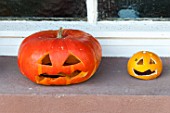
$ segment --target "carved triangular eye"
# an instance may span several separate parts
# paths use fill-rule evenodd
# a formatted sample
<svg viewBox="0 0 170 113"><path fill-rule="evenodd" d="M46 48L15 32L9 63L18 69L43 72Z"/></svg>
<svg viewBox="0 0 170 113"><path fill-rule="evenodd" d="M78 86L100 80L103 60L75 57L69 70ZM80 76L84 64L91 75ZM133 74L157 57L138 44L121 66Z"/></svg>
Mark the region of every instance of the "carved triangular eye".
<svg viewBox="0 0 170 113"><path fill-rule="evenodd" d="M156 62L152 59L151 58L149 64L156 64Z"/></svg>
<svg viewBox="0 0 170 113"><path fill-rule="evenodd" d="M45 55L41 62L42 65L45 65L52 66L52 64L48 53L47 55Z"/></svg>
<svg viewBox="0 0 170 113"><path fill-rule="evenodd" d="M66 60L63 65L64 66L74 65L80 63L80 60L74 56L73 55L69 55L69 56Z"/></svg>
<svg viewBox="0 0 170 113"><path fill-rule="evenodd" d="M141 59L136 63L139 65L143 65L143 59Z"/></svg>

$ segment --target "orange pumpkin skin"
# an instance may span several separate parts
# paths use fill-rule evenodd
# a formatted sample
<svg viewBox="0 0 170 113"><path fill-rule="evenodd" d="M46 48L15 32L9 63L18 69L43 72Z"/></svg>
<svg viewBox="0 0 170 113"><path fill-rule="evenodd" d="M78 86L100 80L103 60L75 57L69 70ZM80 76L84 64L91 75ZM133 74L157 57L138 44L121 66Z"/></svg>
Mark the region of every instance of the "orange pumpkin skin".
<svg viewBox="0 0 170 113"><path fill-rule="evenodd" d="M161 74L162 70L162 62L159 56L158 57L155 53L147 51L140 51L136 53L129 59L127 66L128 73L133 77L144 80L149 80L157 78Z"/></svg>
<svg viewBox="0 0 170 113"><path fill-rule="evenodd" d="M99 43L94 37L89 34L79 30L65 29L64 29L62 33L62 38L57 38L58 33L59 31L58 30L54 30L44 31L38 32L29 36L24 39L20 46L18 54L18 65L20 70L22 74L29 78L32 81L38 84L49 85L64 85L80 83L85 81L89 79L96 71L100 63L102 54L101 47Z"/></svg>

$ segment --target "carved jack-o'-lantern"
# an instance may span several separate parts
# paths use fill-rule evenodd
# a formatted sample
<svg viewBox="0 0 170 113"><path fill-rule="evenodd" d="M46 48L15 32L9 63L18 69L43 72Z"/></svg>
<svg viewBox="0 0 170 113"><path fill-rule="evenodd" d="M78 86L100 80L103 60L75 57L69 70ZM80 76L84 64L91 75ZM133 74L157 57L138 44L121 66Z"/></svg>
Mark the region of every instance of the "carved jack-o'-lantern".
<svg viewBox="0 0 170 113"><path fill-rule="evenodd" d="M82 31L77 30L65 29L64 30L60 29L60 31L56 30L42 31L31 35L24 39L24 40L20 46L19 52L18 55L18 63L20 70L21 71L23 75L27 76L29 79L38 84L49 85L65 85L79 83L85 81L91 77L94 74L98 67L101 60L101 47L97 40L89 34Z"/></svg>
<svg viewBox="0 0 170 113"><path fill-rule="evenodd" d="M127 67L128 73L132 76L139 79L148 80L153 79L157 77L161 74L162 70L162 63L161 59L157 55L152 52L146 51L142 51L138 52L131 57L128 62Z"/></svg>

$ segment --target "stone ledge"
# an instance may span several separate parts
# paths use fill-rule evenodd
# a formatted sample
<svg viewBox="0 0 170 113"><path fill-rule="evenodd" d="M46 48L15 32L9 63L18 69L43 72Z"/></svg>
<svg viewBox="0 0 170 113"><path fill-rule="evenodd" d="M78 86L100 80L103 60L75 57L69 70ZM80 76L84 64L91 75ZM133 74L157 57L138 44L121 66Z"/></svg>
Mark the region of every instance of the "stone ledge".
<svg viewBox="0 0 170 113"><path fill-rule="evenodd" d="M21 74L18 69L16 57L7 57L1 56L0 61L0 113L35 113L39 112L44 113L79 113L114 113L112 112L121 113L169 113L170 97L170 58L162 58L163 63L164 67L162 75L158 78L153 80L147 81L139 80L129 76L126 70L126 65L129 58L103 58L100 66L98 70L93 77L86 82L80 84L67 86L46 86L38 85L33 83Z"/></svg>
<svg viewBox="0 0 170 113"><path fill-rule="evenodd" d="M170 97L168 96L124 96L104 95L87 95L57 96L50 96L28 95L30 96L24 95L1 95L0 98L1 103L0 104L0 113L169 113Z"/></svg>

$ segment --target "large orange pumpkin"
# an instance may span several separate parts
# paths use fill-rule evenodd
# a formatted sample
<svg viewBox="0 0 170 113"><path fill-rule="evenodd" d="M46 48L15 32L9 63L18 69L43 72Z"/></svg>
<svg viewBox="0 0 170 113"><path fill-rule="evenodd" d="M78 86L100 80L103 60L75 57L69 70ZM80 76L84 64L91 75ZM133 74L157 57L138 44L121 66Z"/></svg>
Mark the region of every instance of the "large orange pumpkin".
<svg viewBox="0 0 170 113"><path fill-rule="evenodd" d="M161 74L162 70L162 62L159 56L152 52L146 51L140 51L136 53L129 59L127 66L128 73L132 76L139 79L145 80L149 80L157 78Z"/></svg>
<svg viewBox="0 0 170 113"><path fill-rule="evenodd" d="M80 83L89 79L96 71L98 67L101 60L101 54L102 56L101 47L99 43L93 36L89 34L79 30L65 29L64 30L60 29L61 30L51 30L38 32L29 36L24 39L20 46L18 56L18 63L21 73L37 84L50 85L64 85Z"/></svg>

